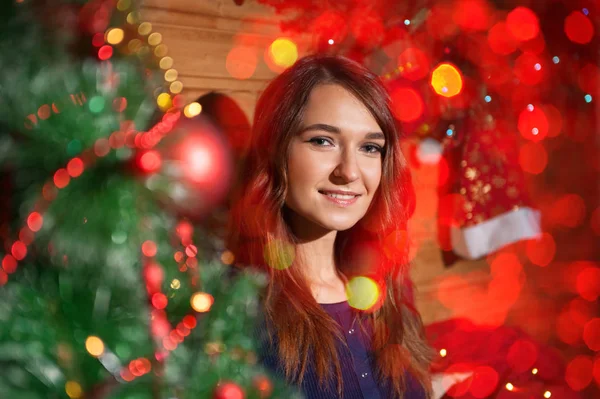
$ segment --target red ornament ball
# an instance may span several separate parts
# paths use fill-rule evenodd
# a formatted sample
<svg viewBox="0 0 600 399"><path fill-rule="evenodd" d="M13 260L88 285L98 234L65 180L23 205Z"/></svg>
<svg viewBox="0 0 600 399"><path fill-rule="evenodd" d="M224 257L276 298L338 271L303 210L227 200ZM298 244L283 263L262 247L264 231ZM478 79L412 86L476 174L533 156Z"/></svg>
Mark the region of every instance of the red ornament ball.
<svg viewBox="0 0 600 399"><path fill-rule="evenodd" d="M244 399L245 397L244 392L240 386L233 382L225 382L218 385L215 389L213 393L213 399Z"/></svg>

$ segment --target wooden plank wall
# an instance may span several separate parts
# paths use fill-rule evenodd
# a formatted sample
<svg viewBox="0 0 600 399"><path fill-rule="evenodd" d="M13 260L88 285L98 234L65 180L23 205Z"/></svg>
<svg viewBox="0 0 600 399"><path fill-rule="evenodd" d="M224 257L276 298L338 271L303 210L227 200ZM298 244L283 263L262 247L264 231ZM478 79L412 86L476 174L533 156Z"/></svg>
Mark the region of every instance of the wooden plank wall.
<svg viewBox="0 0 600 399"><path fill-rule="evenodd" d="M275 74L267 66L262 58L265 50L270 43L281 34L279 30L279 19L272 10L259 4L254 0L246 0L242 6L236 5L233 0L145 0L141 13L143 20L151 23L154 30L163 34L163 42L169 47L169 55L175 60L174 65L184 86L183 95L189 102L208 92L214 91L226 94L235 100L251 120L255 102L260 92ZM436 294L439 283L443 277L457 274L465 277L470 289L474 286L485 289L490 279L489 271L485 262L461 262L446 270L441 261L440 252L435 241L435 210L437 205L436 192L437 168L433 166L413 171L417 194L417 210L412 222L414 238L419 242L420 248L414 261L413 276L417 286L417 303L426 324L452 317L453 313L439 302ZM240 80L231 77L226 68L227 53L241 38L253 46L259 61L256 71L250 79ZM458 312L464 314L494 312L493 308L481 309L481 304L472 303L464 283L448 287L465 307Z"/></svg>

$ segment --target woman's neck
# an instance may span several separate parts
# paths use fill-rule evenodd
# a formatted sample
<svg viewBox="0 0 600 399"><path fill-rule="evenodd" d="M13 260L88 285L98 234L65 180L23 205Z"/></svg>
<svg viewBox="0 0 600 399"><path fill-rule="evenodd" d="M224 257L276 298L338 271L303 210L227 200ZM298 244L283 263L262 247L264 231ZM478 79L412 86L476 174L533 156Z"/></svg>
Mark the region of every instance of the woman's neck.
<svg viewBox="0 0 600 399"><path fill-rule="evenodd" d="M345 283L344 278L336 266L334 245L337 231L332 231L331 233L310 241L302 242L297 245L297 256L299 256L299 264L310 288L313 296L318 303L334 303L344 301L347 299L345 291Z"/></svg>
<svg viewBox="0 0 600 399"><path fill-rule="evenodd" d="M296 245L296 253L299 258L300 263L304 275L310 282L321 283L330 281L338 275L335 260L334 244L337 231L331 231L331 232L318 238L307 241L302 241Z"/></svg>

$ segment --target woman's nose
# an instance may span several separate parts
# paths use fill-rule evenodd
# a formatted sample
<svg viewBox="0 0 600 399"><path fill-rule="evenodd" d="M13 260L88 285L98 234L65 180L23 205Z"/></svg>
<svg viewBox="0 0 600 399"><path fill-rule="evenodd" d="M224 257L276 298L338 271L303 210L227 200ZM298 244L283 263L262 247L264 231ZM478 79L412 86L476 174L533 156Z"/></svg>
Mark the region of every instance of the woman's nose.
<svg viewBox="0 0 600 399"><path fill-rule="evenodd" d="M358 179L359 175L359 168L357 162L357 158L355 154L351 151L345 150L340 156L339 162L334 170L334 176L341 179L345 182L350 182Z"/></svg>

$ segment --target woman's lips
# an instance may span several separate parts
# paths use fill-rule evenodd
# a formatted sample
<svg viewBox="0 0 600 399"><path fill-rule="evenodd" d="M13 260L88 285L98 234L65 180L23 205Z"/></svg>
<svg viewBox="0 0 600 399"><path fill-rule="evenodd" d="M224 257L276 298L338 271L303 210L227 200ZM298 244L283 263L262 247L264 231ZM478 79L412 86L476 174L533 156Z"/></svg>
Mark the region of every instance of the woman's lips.
<svg viewBox="0 0 600 399"><path fill-rule="evenodd" d="M335 204L342 207L346 207L351 205L355 203L360 196L361 195L357 195L352 198L347 199L345 198L336 198L331 196L324 192L320 192L326 199Z"/></svg>

